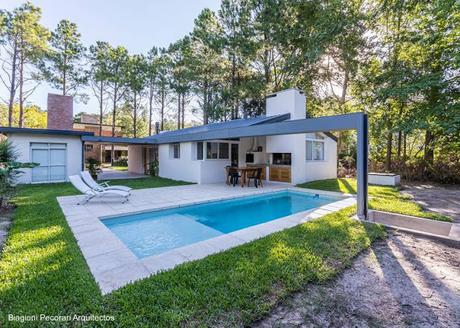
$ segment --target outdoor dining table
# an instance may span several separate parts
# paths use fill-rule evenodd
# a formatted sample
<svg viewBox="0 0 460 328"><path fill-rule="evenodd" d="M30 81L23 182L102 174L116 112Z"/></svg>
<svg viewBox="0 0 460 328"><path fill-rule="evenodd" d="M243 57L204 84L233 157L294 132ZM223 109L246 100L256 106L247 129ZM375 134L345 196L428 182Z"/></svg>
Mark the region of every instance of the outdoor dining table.
<svg viewBox="0 0 460 328"><path fill-rule="evenodd" d="M247 180L247 176L248 172L252 172L257 170L257 167L235 167L234 169L238 171L238 173L241 177L241 185L243 188Z"/></svg>

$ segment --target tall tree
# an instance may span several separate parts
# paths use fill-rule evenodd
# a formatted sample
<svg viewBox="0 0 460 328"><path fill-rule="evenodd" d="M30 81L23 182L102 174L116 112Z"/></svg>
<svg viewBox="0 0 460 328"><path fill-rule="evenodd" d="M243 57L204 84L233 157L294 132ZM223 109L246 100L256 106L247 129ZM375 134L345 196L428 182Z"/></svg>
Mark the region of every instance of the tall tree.
<svg viewBox="0 0 460 328"><path fill-rule="evenodd" d="M108 49L106 65L108 94L112 104L112 117L111 121L112 127L111 133L112 137L115 137L118 109L119 103L124 95L126 87L126 70L129 57L127 49L121 46L111 47ZM114 144L111 147L111 162L113 165L114 157L114 151L115 153Z"/></svg>
<svg viewBox="0 0 460 328"><path fill-rule="evenodd" d="M164 48L159 49L159 56L156 62L156 90L155 103L159 110L160 120L160 130L164 131L165 125L165 117L167 109L173 99L172 98L170 87L171 73L171 69L172 65L170 56Z"/></svg>
<svg viewBox="0 0 460 328"><path fill-rule="evenodd" d="M157 47L153 47L148 53L146 58L147 62L147 66L146 79L147 83L148 103L148 125L149 123L148 131L148 135L151 136L152 134L153 119L154 101L156 89L157 77L157 66L158 62L159 52Z"/></svg>
<svg viewBox="0 0 460 328"><path fill-rule="evenodd" d="M108 59L107 57L111 46L105 42L97 41L96 44L91 46L89 50L89 60L91 68L89 74L89 83L94 95L98 101L99 109L99 135L102 135L102 130L104 114L108 95L107 92L107 87L109 75L108 66Z"/></svg>
<svg viewBox="0 0 460 328"><path fill-rule="evenodd" d="M16 92L18 92L19 108L18 126L23 127L24 119L24 105L26 100L34 91L40 78L38 74L34 71L33 67L27 67L31 64L37 64L38 60L43 57L47 50L47 43L49 36L49 31L40 24L41 14L40 8L33 6L29 1L10 12L5 12L1 17L3 33L2 52L1 61L4 74L0 74L0 77L9 94L8 101L8 124L10 127L13 123L13 107L16 100Z"/></svg>
<svg viewBox="0 0 460 328"><path fill-rule="evenodd" d="M256 48L255 45L254 32L251 11L252 7L250 1L244 0L223 0L219 12L219 16L224 33L223 42L223 48L230 64L229 85L227 89L227 94L231 110L231 119L236 119L238 116L238 112L244 93L244 85L248 75L250 75L249 70L249 65L250 59L254 56Z"/></svg>
<svg viewBox="0 0 460 328"><path fill-rule="evenodd" d="M171 88L175 91L177 99L177 129L184 128L185 116L185 109L186 99L190 91L191 85L190 72L188 68L188 61L190 57L191 45L190 38L186 37L179 40L170 46L168 50L172 61L172 71Z"/></svg>
<svg viewBox="0 0 460 328"><path fill-rule="evenodd" d="M84 94L78 94L79 88L87 83L87 73L83 68L82 61L86 50L81 41L81 36L77 29L77 25L67 20L61 20L51 35L51 44L52 48L43 69L50 83L55 87L61 91L63 95L69 95L78 96L84 100Z"/></svg>
<svg viewBox="0 0 460 328"><path fill-rule="evenodd" d="M126 74L126 84L128 91L126 95L127 99L130 104L131 109L132 113L133 127L133 135L135 139L137 136L137 126L143 91L145 90L146 84L146 80L147 64L144 55L134 55L129 58L127 65Z"/></svg>
<svg viewBox="0 0 460 328"><path fill-rule="evenodd" d="M222 57L223 47L223 29L215 13L208 9L204 9L195 20L195 26L191 36L192 43L189 64L189 68L193 78L193 89L198 98L198 102L201 108L203 124L208 124L217 115L214 115L219 96L218 92L223 89L218 87L222 85L222 79L225 72L225 68L228 67L228 62Z"/></svg>

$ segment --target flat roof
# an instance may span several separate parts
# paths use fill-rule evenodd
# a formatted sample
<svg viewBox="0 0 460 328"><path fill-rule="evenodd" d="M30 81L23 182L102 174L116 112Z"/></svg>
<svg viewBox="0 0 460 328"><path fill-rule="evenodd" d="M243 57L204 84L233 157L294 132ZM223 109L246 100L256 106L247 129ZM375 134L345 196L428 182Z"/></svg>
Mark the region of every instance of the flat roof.
<svg viewBox="0 0 460 328"><path fill-rule="evenodd" d="M133 144L150 145L155 144L155 141L151 139L144 138L140 138L118 137L96 136L90 135L92 136L83 136L82 139L83 141L88 142L110 143L117 144Z"/></svg>
<svg viewBox="0 0 460 328"><path fill-rule="evenodd" d="M92 132L70 130L46 129L29 128L7 127L0 127L0 133L7 134L40 134L57 135L80 136L92 136L95 134Z"/></svg>

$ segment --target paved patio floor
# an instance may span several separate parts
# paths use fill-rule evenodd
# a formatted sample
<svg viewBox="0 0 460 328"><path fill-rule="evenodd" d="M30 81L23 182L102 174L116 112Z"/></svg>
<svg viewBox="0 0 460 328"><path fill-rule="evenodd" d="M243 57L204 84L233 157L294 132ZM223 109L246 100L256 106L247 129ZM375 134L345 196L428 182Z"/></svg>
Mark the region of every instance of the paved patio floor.
<svg viewBox="0 0 460 328"><path fill-rule="evenodd" d="M120 171L108 168L103 168L103 172L98 174L98 180L110 180L129 179L144 178L147 176L142 174L125 171Z"/></svg>
<svg viewBox="0 0 460 328"><path fill-rule="evenodd" d="M58 197L58 201L90 269L101 290L105 294L121 287L130 282L147 277L160 271L170 269L177 265L187 261L196 260L227 249L265 236L274 232L282 230L338 210L356 203L354 198L339 193L314 191L316 193L341 197L338 201L317 208L236 231L193 244L174 249L160 254L138 259L100 220L104 218L161 209L179 207L195 204L257 194L270 193L281 190L294 189L304 192L309 190L294 187L284 184L266 183L263 188L232 187L224 184L192 185L133 190L131 200L123 205L119 197L113 196L95 199L84 205L76 205L83 199L82 195L76 196Z"/></svg>

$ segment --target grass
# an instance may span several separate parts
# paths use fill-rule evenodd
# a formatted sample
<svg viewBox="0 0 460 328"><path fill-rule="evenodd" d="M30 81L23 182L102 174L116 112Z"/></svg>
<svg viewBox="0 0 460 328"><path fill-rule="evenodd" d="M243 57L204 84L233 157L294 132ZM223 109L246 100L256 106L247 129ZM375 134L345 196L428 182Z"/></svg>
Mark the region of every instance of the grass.
<svg viewBox="0 0 460 328"><path fill-rule="evenodd" d="M382 211L397 213L442 221L452 222L452 219L446 216L431 212L426 212L416 203L412 201L410 197L400 193L397 187L369 185L368 191L369 195L369 208ZM357 185L356 179L346 178L339 178L337 179L333 179L314 181L298 185L299 187L322 190L342 192L345 193L356 194Z"/></svg>
<svg viewBox="0 0 460 328"><path fill-rule="evenodd" d="M283 298L311 282L322 282L332 278L352 262L353 258L375 240L385 236L383 228L377 225L366 224L350 219L354 209L348 209L329 215L310 223L304 224L206 258L202 260L186 263L168 271L129 285L106 296L102 296L86 265L85 261L58 205L55 196L70 195L77 193L68 183L54 185L31 185L21 187L15 201L18 207L14 214L13 223L6 246L0 260L0 326L24 326L21 322L7 322L7 314L26 315L42 313L56 315L114 315L115 323L93 322L88 325L131 327L211 326L215 325L236 326L248 325L264 316ZM149 178L142 181L138 179L119 182L134 188L155 187L182 184L170 180L155 178ZM73 322L62 323L28 322L26 326L76 326Z"/></svg>

